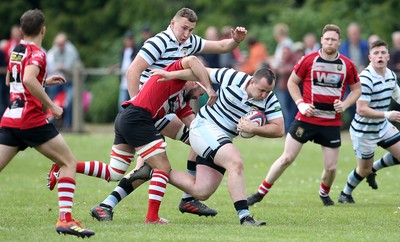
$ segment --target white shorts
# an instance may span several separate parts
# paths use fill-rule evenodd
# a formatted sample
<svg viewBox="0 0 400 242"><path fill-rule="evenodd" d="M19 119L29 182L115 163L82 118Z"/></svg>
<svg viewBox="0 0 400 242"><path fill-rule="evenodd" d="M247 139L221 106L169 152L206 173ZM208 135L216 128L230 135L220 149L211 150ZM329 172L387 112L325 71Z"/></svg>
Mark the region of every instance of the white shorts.
<svg viewBox="0 0 400 242"><path fill-rule="evenodd" d="M399 138L395 136L399 136L399 132L397 128L393 125L390 123L387 124L390 125L390 126L388 130L382 137L370 138L361 137L357 137L352 129L350 129L350 134L353 145L353 148L355 152L357 158L362 159L369 159L374 157L374 154L376 146L379 145L385 148L389 147L393 142L393 139L398 140L398 139ZM389 144L389 146L388 145L384 144Z"/></svg>
<svg viewBox="0 0 400 242"><path fill-rule="evenodd" d="M189 138L192 149L201 157L207 160L212 161L218 149L222 146L228 143L232 143L232 137L229 137L221 128L205 119L201 118L202 117L197 116L190 125L190 129Z"/></svg>
<svg viewBox="0 0 400 242"><path fill-rule="evenodd" d="M171 113L164 116L164 117L158 120L155 124L156 129L160 132L170 123L173 118L177 117L175 113Z"/></svg>

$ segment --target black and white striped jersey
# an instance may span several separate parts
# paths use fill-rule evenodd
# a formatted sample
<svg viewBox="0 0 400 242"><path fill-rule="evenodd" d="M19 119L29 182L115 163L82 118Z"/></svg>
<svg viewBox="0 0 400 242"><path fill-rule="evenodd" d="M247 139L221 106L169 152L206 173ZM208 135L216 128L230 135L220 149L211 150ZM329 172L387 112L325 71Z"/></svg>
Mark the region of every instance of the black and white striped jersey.
<svg viewBox="0 0 400 242"><path fill-rule="evenodd" d="M243 72L239 72L233 69L223 68L215 69L210 73L210 79L213 83L217 83L221 86L218 91L218 98L215 104L211 106L206 105L201 108L198 115L217 125L227 133L230 137L234 137L238 135L236 128L240 118L253 109L257 109L265 113L267 120L270 120L282 117L281 107L274 93L271 91L267 98L262 100L254 100L249 98L246 92L246 87L252 76L249 75Z"/></svg>
<svg viewBox="0 0 400 242"><path fill-rule="evenodd" d="M387 68L386 73L384 77L378 74L370 64L369 66L362 71L359 76L362 86L362 93L359 99L360 100L369 102L369 107L375 110L384 112L388 110L392 97L394 91L399 88L397 81L397 77L394 72ZM356 113L350 127L355 133L357 137L370 137L368 138L380 137L387 132L389 127L387 118L370 118L361 116Z"/></svg>
<svg viewBox="0 0 400 242"><path fill-rule="evenodd" d="M167 66L173 62L181 58L186 56L193 55L199 52L203 49L205 44L205 40L198 36L193 34L189 37L185 43L181 44L177 41L175 36L170 26L164 31L159 33L153 37L149 38L144 44L141 48L138 54L140 56L150 65L141 75L140 80L142 86L151 74L150 71L152 69L161 69Z"/></svg>

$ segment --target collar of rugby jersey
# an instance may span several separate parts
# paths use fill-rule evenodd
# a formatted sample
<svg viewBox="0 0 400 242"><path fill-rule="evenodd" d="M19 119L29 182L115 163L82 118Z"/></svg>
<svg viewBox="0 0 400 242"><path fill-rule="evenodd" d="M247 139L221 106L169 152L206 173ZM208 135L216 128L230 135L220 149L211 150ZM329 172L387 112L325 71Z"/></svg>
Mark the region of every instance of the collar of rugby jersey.
<svg viewBox="0 0 400 242"><path fill-rule="evenodd" d="M170 41L174 41L175 44L179 46L185 46L185 44L190 43L190 37L182 44L180 44L176 38L175 34L174 34L170 25L169 25L165 32L167 33L170 38Z"/></svg>
<svg viewBox="0 0 400 242"><path fill-rule="evenodd" d="M246 90L246 88L248 85L250 81L253 77L249 75L240 87L241 90L243 91L242 102L243 103L250 101L254 100L252 99L254 98L249 98L248 94Z"/></svg>
<svg viewBox="0 0 400 242"><path fill-rule="evenodd" d="M376 72L374 68L373 68L371 64L369 64L366 69L371 73L371 76L375 79L373 80L378 80L382 82L383 83L385 83L386 80L394 80L394 76L393 76L391 71L389 70L391 69L386 68L385 75L384 77Z"/></svg>

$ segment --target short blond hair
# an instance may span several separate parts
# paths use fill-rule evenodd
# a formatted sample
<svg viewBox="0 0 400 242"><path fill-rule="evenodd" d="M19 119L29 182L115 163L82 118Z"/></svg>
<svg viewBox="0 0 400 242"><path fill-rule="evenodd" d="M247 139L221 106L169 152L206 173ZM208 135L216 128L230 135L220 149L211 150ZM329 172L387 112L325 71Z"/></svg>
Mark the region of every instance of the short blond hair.
<svg viewBox="0 0 400 242"><path fill-rule="evenodd" d="M341 31L340 28L336 25L332 24L328 24L326 25L325 25L322 31L322 35L323 35L327 32L330 31L332 31L336 32L339 36L339 40L341 35Z"/></svg>
<svg viewBox="0 0 400 242"><path fill-rule="evenodd" d="M190 22L195 23L199 20L198 19L197 15L192 9L186 8L182 8L175 14L174 18L180 17L183 18L187 18Z"/></svg>

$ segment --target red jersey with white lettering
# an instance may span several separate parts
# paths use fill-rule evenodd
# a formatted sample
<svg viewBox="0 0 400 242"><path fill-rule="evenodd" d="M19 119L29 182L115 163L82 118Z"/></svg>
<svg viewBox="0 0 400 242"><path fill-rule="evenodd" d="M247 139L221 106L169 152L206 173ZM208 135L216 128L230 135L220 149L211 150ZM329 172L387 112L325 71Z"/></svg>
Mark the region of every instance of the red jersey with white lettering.
<svg viewBox="0 0 400 242"><path fill-rule="evenodd" d="M304 56L299 61L294 67L294 71L298 77L302 79L303 87L303 99L305 103L309 103L315 105L315 112L313 117L307 117L298 112L295 118L298 120L313 124L327 126L341 126L341 114L335 112L333 105L336 99L342 100L346 89L346 84L352 85L360 81L359 80L356 67L352 61L346 57L338 53L337 57L333 60L326 60L321 57L320 50Z"/></svg>
<svg viewBox="0 0 400 242"><path fill-rule="evenodd" d="M167 114L171 113L175 113L180 120L194 113L188 102L184 100L185 91L184 88L186 81L177 79L163 82L158 82L159 76L151 76L141 89L137 96L130 100L123 103L122 106L125 107L131 104L138 107L141 107L149 111L154 122L162 118ZM169 71L182 70L181 59L179 59L168 66L163 69Z"/></svg>
<svg viewBox="0 0 400 242"><path fill-rule="evenodd" d="M23 82L25 68L29 65L36 65L40 70L37 79L42 86L44 86L46 75L46 53L32 43L21 40L20 44L15 47L11 53L10 60L7 69L10 74L10 101L9 106L4 113L0 123L1 127L6 127L24 129L32 128L44 125L48 123L46 115L43 111L41 101L30 93Z"/></svg>

